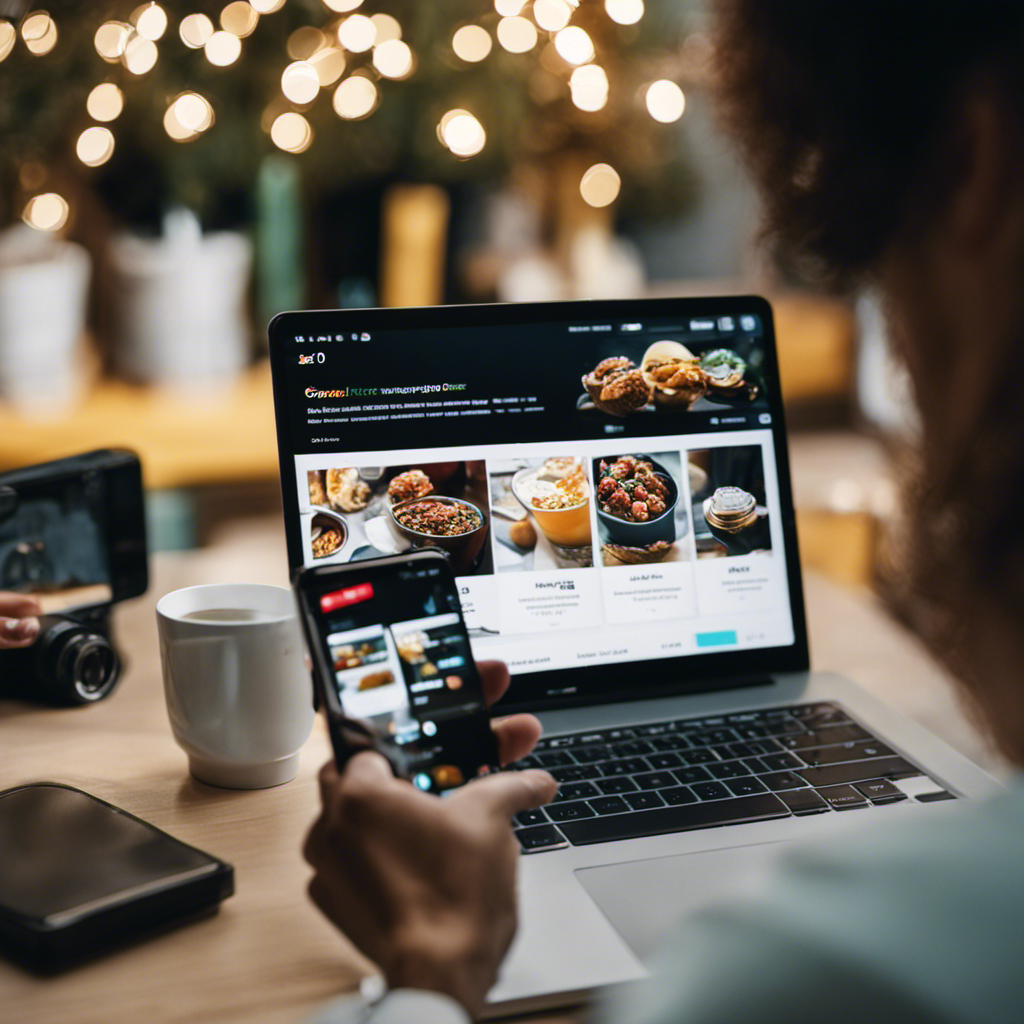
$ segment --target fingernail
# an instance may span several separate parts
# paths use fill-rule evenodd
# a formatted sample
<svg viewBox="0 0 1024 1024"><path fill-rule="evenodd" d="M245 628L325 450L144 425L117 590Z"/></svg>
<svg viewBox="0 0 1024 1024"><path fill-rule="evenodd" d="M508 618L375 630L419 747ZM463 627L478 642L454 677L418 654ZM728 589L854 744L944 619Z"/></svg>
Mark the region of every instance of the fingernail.
<svg viewBox="0 0 1024 1024"><path fill-rule="evenodd" d="M35 636L39 630L39 624L37 619L33 618L27 618L19 620L8 620L7 625L9 634L17 639L26 640Z"/></svg>

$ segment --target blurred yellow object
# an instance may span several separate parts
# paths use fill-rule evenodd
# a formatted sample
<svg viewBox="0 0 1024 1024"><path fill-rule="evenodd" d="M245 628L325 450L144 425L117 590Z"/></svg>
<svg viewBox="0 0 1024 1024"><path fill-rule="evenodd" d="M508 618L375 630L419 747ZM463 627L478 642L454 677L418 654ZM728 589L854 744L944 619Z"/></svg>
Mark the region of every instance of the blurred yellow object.
<svg viewBox="0 0 1024 1024"><path fill-rule="evenodd" d="M100 447L125 446L135 450L142 458L146 487L153 489L276 479L279 471L269 362L261 362L240 378L225 382L223 388L196 395L154 387L145 387L112 380L100 383L80 407L65 418L27 419L0 402L0 471Z"/></svg>
<svg viewBox="0 0 1024 1024"><path fill-rule="evenodd" d="M853 360L856 329L852 311L847 303L821 297L790 294L772 297L783 397L788 401L849 396L853 383Z"/></svg>
<svg viewBox="0 0 1024 1024"><path fill-rule="evenodd" d="M440 188L430 185L405 185L391 187L385 195L382 235L381 299L384 306L414 306L439 304L443 297L445 240L448 226L449 204L447 194Z"/></svg>
<svg viewBox="0 0 1024 1024"><path fill-rule="evenodd" d="M797 525L802 568L817 570L835 582L852 587L871 588L875 582L879 523L869 511L839 512L826 509L801 508L797 510Z"/></svg>

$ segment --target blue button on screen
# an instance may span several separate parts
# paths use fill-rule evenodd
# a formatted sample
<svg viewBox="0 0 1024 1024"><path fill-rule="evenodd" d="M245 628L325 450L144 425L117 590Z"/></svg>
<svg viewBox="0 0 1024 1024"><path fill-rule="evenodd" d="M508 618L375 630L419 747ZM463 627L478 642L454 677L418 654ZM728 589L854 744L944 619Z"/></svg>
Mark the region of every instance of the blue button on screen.
<svg viewBox="0 0 1024 1024"><path fill-rule="evenodd" d="M736 631L732 630L700 633L696 634L696 643L699 648L718 646L733 645L738 644L738 637Z"/></svg>

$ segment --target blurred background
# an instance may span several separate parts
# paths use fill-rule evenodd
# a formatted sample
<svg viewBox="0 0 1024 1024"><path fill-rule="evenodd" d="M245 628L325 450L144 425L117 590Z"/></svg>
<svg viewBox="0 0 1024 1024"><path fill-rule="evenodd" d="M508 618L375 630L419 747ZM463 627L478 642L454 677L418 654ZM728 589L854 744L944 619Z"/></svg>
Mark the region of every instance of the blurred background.
<svg viewBox="0 0 1024 1024"><path fill-rule="evenodd" d="M784 394L793 435L793 471L804 563L857 591L876 589L894 504L894 466L909 431L905 383L888 359L877 306L871 295L829 294L797 267L777 265L756 247L757 202L716 127L708 96L710 44L701 0L196 0L53 2L44 10L22 0L0 0L0 470L103 445L130 445L144 458L154 548L171 549L213 544L249 519L277 515L278 474L265 325L280 309L758 292L775 305Z"/></svg>

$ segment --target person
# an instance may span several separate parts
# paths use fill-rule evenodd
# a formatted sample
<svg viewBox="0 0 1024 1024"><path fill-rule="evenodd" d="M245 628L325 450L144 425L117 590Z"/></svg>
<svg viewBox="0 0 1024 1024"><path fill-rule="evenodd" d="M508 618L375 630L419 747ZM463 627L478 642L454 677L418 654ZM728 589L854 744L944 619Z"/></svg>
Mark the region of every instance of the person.
<svg viewBox="0 0 1024 1024"><path fill-rule="evenodd" d="M26 647L35 642L39 631L38 617L42 612L37 600L33 596L0 590L0 650Z"/></svg>
<svg viewBox="0 0 1024 1024"><path fill-rule="evenodd" d="M903 519L906 555L900 598L906 617L956 672L967 705L1017 771L1024 763L1024 535L1020 508L1024 475L1024 3L990 0L974 3L862 0L719 0L715 8L715 80L723 118L764 193L766 236L796 256L799 265L838 281L871 281L883 294L894 344L909 370L920 421L919 463ZM787 853L767 893L691 915L666 947L649 982L592 1012L612 1024L724 1024L833 1021L1000 1022L1024 1019L1024 784L1017 773L1004 793L983 802L946 804L919 819ZM462 1023L479 1013L515 928L515 850L506 822L512 811L544 801L554 788L541 774L509 774L472 783L448 801L435 801L396 779L379 756L362 753L340 774L329 764L321 773L323 809L307 840L312 899L382 970L391 991L364 1019L439 1024ZM522 721L503 726L507 755L525 748L536 725ZM492 696L507 682L499 667L486 670ZM320 1020L345 1021L352 1008L327 1007Z"/></svg>

